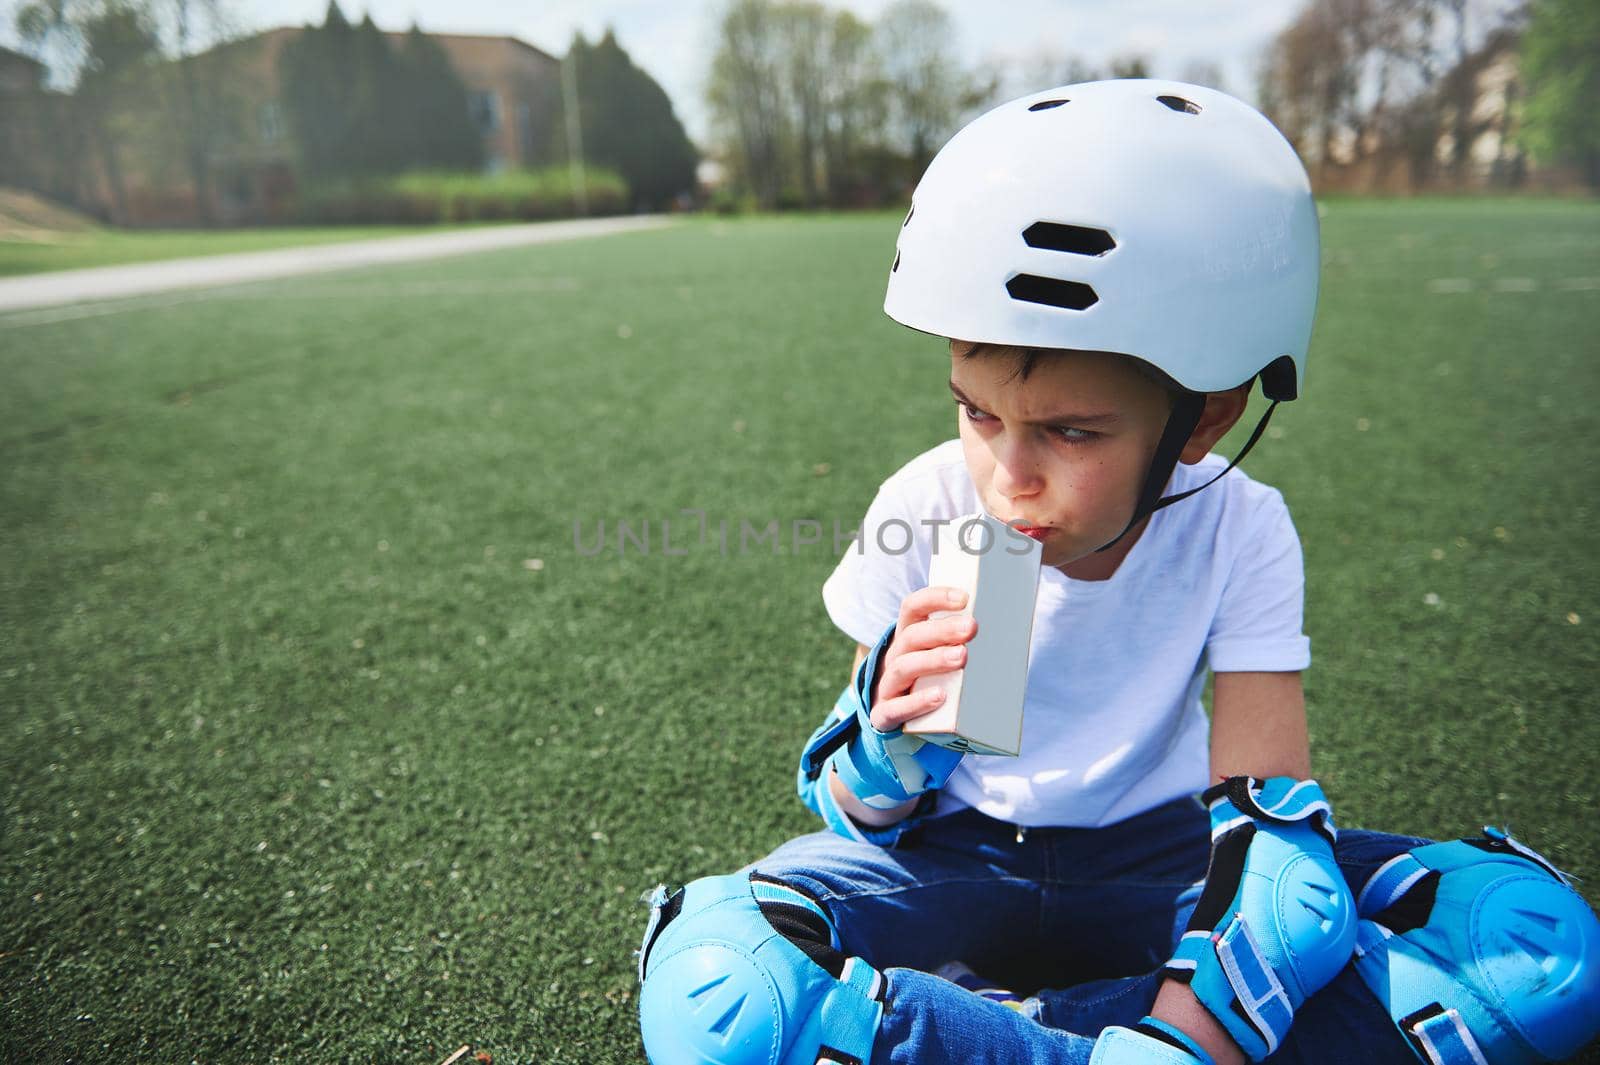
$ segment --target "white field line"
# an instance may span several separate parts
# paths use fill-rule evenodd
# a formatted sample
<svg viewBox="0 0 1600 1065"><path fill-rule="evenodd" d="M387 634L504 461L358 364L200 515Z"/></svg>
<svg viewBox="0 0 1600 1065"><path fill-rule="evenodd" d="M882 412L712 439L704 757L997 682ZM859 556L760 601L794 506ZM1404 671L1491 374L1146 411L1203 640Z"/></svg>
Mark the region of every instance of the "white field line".
<svg viewBox="0 0 1600 1065"><path fill-rule="evenodd" d="M636 216L499 226L482 229L382 238L342 243L57 272L0 279L0 311L16 310L111 299L184 289L205 288L362 267L425 260L556 241L657 228L672 223L668 216Z"/></svg>
<svg viewBox="0 0 1600 1065"><path fill-rule="evenodd" d="M1433 294L1460 294L1475 291L1480 284L1472 279L1460 278L1440 278L1426 281L1426 290ZM1501 293L1530 293L1540 290L1541 282L1534 278L1510 277L1495 279L1486 283L1490 290ZM1600 278L1590 277L1573 277L1554 280L1550 285L1554 290L1563 292L1600 291Z"/></svg>
<svg viewBox="0 0 1600 1065"><path fill-rule="evenodd" d="M0 329L44 325L121 313L163 309L191 303L236 300L341 300L354 297L413 297L548 292L576 292L581 286L575 277L519 279L394 282L390 283L333 281L315 285L273 284L241 285L143 297L136 297L0 314Z"/></svg>

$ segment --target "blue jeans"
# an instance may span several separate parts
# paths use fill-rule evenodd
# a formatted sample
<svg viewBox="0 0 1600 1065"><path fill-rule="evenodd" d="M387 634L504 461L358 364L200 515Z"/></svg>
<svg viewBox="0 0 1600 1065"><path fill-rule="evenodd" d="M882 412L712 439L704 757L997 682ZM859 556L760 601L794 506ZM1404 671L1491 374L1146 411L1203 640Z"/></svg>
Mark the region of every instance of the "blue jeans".
<svg viewBox="0 0 1600 1065"><path fill-rule="evenodd" d="M1030 828L1019 842L1017 828L970 809L926 822L888 850L823 831L792 840L745 869L784 879L812 892L829 909L846 953L858 955L886 975L888 1001L873 1050L872 1063L1078 1065L1088 1062L1097 1033L1113 1024L1131 1025L1149 1012L1160 984L1159 966L1170 957L1198 898L1210 854L1209 817L1198 801L1184 798L1106 828ZM1304 1004L1272 1063L1361 1062L1365 1065L1415 1065L1415 1058L1352 966ZM1382 862L1429 840L1344 829L1334 853L1355 892ZM986 978L1029 995L1020 1014L928 973L952 959L964 962Z"/></svg>

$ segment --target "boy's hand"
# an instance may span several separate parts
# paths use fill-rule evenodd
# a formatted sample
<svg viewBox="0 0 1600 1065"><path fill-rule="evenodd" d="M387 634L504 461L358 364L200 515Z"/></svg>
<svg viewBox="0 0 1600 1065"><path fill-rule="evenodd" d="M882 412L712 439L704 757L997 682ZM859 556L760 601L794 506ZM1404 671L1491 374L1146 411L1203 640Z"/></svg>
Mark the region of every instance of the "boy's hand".
<svg viewBox="0 0 1600 1065"><path fill-rule="evenodd" d="M934 711L943 702L944 693L933 686L913 693L911 689L919 677L952 672L965 666L966 644L977 632L976 620L969 615L955 613L967 605L967 594L960 589L932 585L909 594L903 599L894 637L887 650L872 701L871 724L881 732L891 732L910 720Z"/></svg>

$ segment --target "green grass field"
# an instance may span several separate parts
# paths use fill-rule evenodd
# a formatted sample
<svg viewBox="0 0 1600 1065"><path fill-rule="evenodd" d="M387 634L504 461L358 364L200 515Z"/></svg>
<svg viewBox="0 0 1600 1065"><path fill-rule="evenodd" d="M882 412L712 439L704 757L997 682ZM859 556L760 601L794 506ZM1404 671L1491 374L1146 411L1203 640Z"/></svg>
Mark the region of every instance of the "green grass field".
<svg viewBox="0 0 1600 1065"><path fill-rule="evenodd" d="M333 227L290 227L220 230L167 230L131 231L100 228L58 233L48 240L0 238L0 277L64 270L240 252L259 251L392 236L444 231L461 226L341 226Z"/></svg>
<svg viewBox="0 0 1600 1065"><path fill-rule="evenodd" d="M956 431L941 344L889 323L879 308L898 215L689 222L668 230L146 301L0 315L0 455L0 928L0 1058L11 1061L436 1062L466 1043L505 1063L638 1063L633 964L649 886L735 869L816 824L792 794L797 750L843 685L854 647L825 617L818 589L833 566L832 523L850 531L889 472ZM1306 676L1317 769L1343 823L1449 837L1503 822L1600 893L1600 607L1596 536L1600 204L1337 201L1324 218L1325 281L1305 398L1281 410L1247 468L1283 490L1305 543L1313 666ZM737 526L820 521L821 545L737 550ZM736 530L727 555L696 541L688 507ZM650 549L617 551L617 521L649 525ZM589 545L602 518L609 540L592 558L574 548L575 520Z"/></svg>

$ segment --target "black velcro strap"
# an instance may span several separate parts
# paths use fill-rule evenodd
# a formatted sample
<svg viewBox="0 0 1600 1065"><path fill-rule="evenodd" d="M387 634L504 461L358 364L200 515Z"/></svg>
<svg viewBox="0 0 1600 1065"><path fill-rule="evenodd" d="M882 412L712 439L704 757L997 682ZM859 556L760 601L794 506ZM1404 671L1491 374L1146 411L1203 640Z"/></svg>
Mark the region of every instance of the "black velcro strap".
<svg viewBox="0 0 1600 1065"><path fill-rule="evenodd" d="M1222 923L1237 892L1243 875L1246 853L1257 830L1255 824L1245 824L1224 834L1213 846L1204 888L1186 930L1214 930Z"/></svg>
<svg viewBox="0 0 1600 1065"><path fill-rule="evenodd" d="M828 757L837 750L847 745L860 731L860 723L856 715L852 714L833 724L813 746L804 751L802 756L804 772L808 781L817 780Z"/></svg>
<svg viewBox="0 0 1600 1065"><path fill-rule="evenodd" d="M801 904L764 899L757 899L758 908L771 927L837 980L842 978L847 956L832 946L832 929L826 920L812 909ZM750 879L776 884L816 901L810 893L789 882L752 873Z"/></svg>
<svg viewBox="0 0 1600 1065"><path fill-rule="evenodd" d="M1434 1002L1415 1011L1396 1022L1400 1031L1413 1051L1424 1061L1433 1062L1438 1060L1436 1055L1430 1052L1427 1046L1414 1029L1419 1024L1447 1012L1441 1003Z"/></svg>
<svg viewBox="0 0 1600 1065"><path fill-rule="evenodd" d="M666 926L679 915L682 909L686 892L686 888L678 888L659 908L658 912L654 917L646 939L639 952L639 970L641 982L646 970L650 951Z"/></svg>
<svg viewBox="0 0 1600 1065"><path fill-rule="evenodd" d="M801 895L822 907L824 902L817 895L800 884L759 872L750 872L748 879L753 882L759 882L778 886Z"/></svg>
<svg viewBox="0 0 1600 1065"><path fill-rule="evenodd" d="M1254 779L1247 776L1235 776L1227 779L1217 786L1235 808L1256 820L1281 825L1292 825L1298 823L1297 819L1284 818L1268 812L1258 804L1251 789Z"/></svg>
<svg viewBox="0 0 1600 1065"><path fill-rule="evenodd" d="M866 1065L860 1059L835 1048L824 1045L819 1049L817 1063L828 1062L838 1065Z"/></svg>
<svg viewBox="0 0 1600 1065"><path fill-rule="evenodd" d="M1142 1021L1135 1024L1131 1030L1163 1044L1171 1046L1192 1056L1190 1048L1164 1030L1147 1024Z"/></svg>
<svg viewBox="0 0 1600 1065"><path fill-rule="evenodd" d="M1437 887L1443 875L1435 869L1421 877L1387 908L1370 919L1396 933L1404 933L1427 925L1436 900Z"/></svg>
<svg viewBox="0 0 1600 1065"><path fill-rule="evenodd" d="M757 903L763 916L774 929L837 980L842 978L846 956L831 945L831 935L827 923L812 911L804 906L762 900Z"/></svg>

